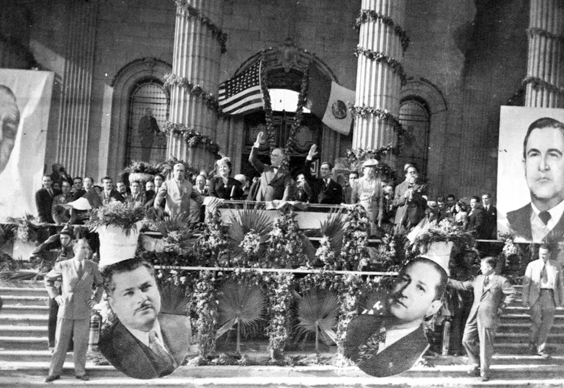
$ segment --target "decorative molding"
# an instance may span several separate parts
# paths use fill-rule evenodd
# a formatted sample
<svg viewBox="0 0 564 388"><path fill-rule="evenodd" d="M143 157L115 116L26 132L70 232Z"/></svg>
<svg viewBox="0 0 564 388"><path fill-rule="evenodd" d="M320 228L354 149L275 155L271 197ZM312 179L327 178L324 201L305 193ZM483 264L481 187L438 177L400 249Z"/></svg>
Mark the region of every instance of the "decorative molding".
<svg viewBox="0 0 564 388"><path fill-rule="evenodd" d="M154 57L142 57L144 58L139 58L132 61L128 63L119 69L110 82L110 86L114 86L116 82L122 74L130 69L133 65L144 64L152 74L154 72L154 68L159 64L161 64L169 68L173 68L171 64L167 62Z"/></svg>
<svg viewBox="0 0 564 388"><path fill-rule="evenodd" d="M392 18L384 15L373 10L363 9L360 12L359 17L357 17L355 25L355 29L360 30L360 26L365 23L370 22L380 22L385 25L391 28L394 32L400 39L403 52L407 50L410 42L410 38L407 35L406 31L394 22Z"/></svg>
<svg viewBox="0 0 564 388"><path fill-rule="evenodd" d="M391 67L393 72L400 77L401 83L402 86L406 84L407 78L403 67L400 62L380 52L376 52L369 49L363 48L361 46L357 46L355 50L355 56L363 55L369 59L378 63L384 63Z"/></svg>
<svg viewBox="0 0 564 388"><path fill-rule="evenodd" d="M187 0L174 0L177 6L185 12L189 18L198 18L202 24L206 26L211 32L215 39L217 40L221 47L221 53L223 54L227 51L226 46L228 35L222 29L212 22L210 18L202 14L200 10L190 5Z"/></svg>

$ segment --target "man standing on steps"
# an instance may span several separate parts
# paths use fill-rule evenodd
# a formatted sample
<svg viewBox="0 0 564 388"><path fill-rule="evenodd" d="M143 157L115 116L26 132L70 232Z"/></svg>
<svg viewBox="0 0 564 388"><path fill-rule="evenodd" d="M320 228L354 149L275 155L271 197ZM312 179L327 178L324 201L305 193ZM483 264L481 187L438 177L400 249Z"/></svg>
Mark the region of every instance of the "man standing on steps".
<svg viewBox="0 0 564 388"><path fill-rule="evenodd" d="M482 273L472 281L460 281L449 279L448 284L455 289L464 290L474 289L474 301L463 333L463 345L468 355L471 368L467 373L472 376L481 376L481 381L488 381L490 377L489 370L493 353L495 332L498 325L503 308L510 304L514 299L516 291L506 278L495 274L497 259L493 257L486 257L481 260L480 268Z"/></svg>
<svg viewBox="0 0 564 388"><path fill-rule="evenodd" d="M545 349L548 336L554 320L556 307L561 306L564 299L563 278L562 267L558 262L550 259L551 250L549 245L543 244L539 249L539 258L531 262L527 265L526 272L523 280L522 301L524 306L530 308L531 324L529 343L529 349L532 354L548 357L548 354Z"/></svg>
<svg viewBox="0 0 564 388"><path fill-rule="evenodd" d="M56 300L59 306L56 334L55 350L51 361L48 375L44 382L51 382L60 378L69 344L72 336L74 343L73 360L76 378L85 381L90 380L86 374L85 367L89 333L90 312L93 306L100 302L103 293L102 280L97 264L87 259L91 254L91 250L86 239L79 239L74 246L74 258L56 263L52 270L45 276L45 284L50 297ZM57 290L54 283L57 278L61 278L61 291Z"/></svg>

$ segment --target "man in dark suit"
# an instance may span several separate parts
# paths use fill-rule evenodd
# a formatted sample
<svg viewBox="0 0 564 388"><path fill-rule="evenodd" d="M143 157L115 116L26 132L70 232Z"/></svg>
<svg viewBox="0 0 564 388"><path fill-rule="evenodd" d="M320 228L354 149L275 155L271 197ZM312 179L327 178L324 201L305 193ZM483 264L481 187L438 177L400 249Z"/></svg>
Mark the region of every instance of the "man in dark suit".
<svg viewBox="0 0 564 388"><path fill-rule="evenodd" d="M481 239L489 239L486 228L485 221L485 214L483 209L480 205L480 198L477 196L472 196L470 203L471 210L468 215L468 222L467 229L475 234L476 238Z"/></svg>
<svg viewBox="0 0 564 388"><path fill-rule="evenodd" d="M99 195L103 205L105 205L111 202L115 201L122 202L126 202L124 198L118 191L114 189L112 180L109 176L105 176L101 181L103 185L103 189Z"/></svg>
<svg viewBox="0 0 564 388"><path fill-rule="evenodd" d="M263 141L264 136L263 132L260 132L253 146L249 157L249 161L260 174L260 183L254 200L259 201L289 200L291 192L292 179L289 171L281 167L283 161L285 157L284 149L278 148L273 149L270 155L271 165L264 165L258 158L258 152L260 145Z"/></svg>
<svg viewBox="0 0 564 388"><path fill-rule="evenodd" d="M74 258L56 263L52 270L45 276L45 284L50 297L59 304L55 348L49 370L49 374L44 382L50 382L60 378L71 338L74 340L73 357L76 378L85 381L89 380L85 368L88 341L91 310L94 305L100 302L103 292L102 281L97 264L87 259L92 254L86 239L79 239L74 246ZM59 290L55 285L56 279L61 279L61 287Z"/></svg>
<svg viewBox="0 0 564 388"><path fill-rule="evenodd" d="M155 135L159 134L161 132L157 122L155 118L153 117L151 108L146 108L144 116L140 119L138 127L138 133L141 144L141 160L149 162L151 155L151 149L153 145Z"/></svg>
<svg viewBox="0 0 564 388"><path fill-rule="evenodd" d="M516 291L506 278L495 274L495 269L497 265L497 258L487 257L481 260L480 268L482 273L473 280L463 282L451 279L448 282L449 286L459 290L468 290L473 289L474 295L474 301L463 333L463 345L468 355L471 368L468 373L473 376L481 376L482 381L488 381L490 377L489 372L494 344L495 331L498 325L503 308L510 304L515 297Z"/></svg>
<svg viewBox="0 0 564 388"><path fill-rule="evenodd" d="M318 155L316 150L318 146L312 145L306 158L304 169L304 176L311 189L312 193L310 201L312 203L329 204L339 204L343 203L343 190L340 184L331 179L331 175L333 166L328 162L321 163L320 170L320 177L318 178L313 177L311 173L311 164L314 158Z"/></svg>
<svg viewBox="0 0 564 388"><path fill-rule="evenodd" d="M183 362L188 353L191 335L189 317L161 313L161 297L155 280L153 267L147 262L139 258L132 258L105 267L102 272L105 288L110 306L119 320L102 334L99 344L100 351L115 368L131 377L141 379L150 379L169 375Z"/></svg>
<svg viewBox="0 0 564 388"><path fill-rule="evenodd" d="M396 232L408 230L415 226L426 216L427 202L423 196L426 194L426 186L417 182L418 178L418 171L415 165L409 163L404 166L405 177L405 181L396 186L393 205L396 209L395 220L395 228Z"/></svg>
<svg viewBox="0 0 564 388"><path fill-rule="evenodd" d="M483 228L485 239L497 239L497 211L496 207L492 205L492 199L490 193L486 193L482 195L482 199L484 214L484 228Z"/></svg>
<svg viewBox="0 0 564 388"><path fill-rule="evenodd" d="M386 311L380 315L362 314L352 320L347 327L345 345L345 356L355 362L358 367L366 373L378 377L385 377L401 373L411 368L423 354L429 345L424 332L424 317L434 315L441 306L441 299L447 285L447 273L438 263L426 258L416 258L402 268L386 301Z"/></svg>
<svg viewBox="0 0 564 388"><path fill-rule="evenodd" d="M554 119L545 117L537 120L530 125L526 134L524 141L523 163L526 181L530 191L531 202L519 209L506 213L510 231L520 240L539 242L550 240L559 241L564 237L564 179L564 124Z"/></svg>
<svg viewBox="0 0 564 388"><path fill-rule="evenodd" d="M52 207L53 201L55 196L61 194L61 192L52 188L52 181L50 175L44 175L42 179L42 188L37 191L35 197L36 205L38 213L39 222L50 223L54 223L52 215Z"/></svg>

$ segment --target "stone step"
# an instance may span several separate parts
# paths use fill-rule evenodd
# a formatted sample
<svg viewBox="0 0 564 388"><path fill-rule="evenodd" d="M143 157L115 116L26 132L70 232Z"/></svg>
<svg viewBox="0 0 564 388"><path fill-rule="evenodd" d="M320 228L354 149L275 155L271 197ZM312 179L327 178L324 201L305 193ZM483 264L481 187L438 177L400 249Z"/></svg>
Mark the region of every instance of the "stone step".
<svg viewBox="0 0 564 388"><path fill-rule="evenodd" d="M13 337L4 335L0 336L0 348L3 348L7 350L44 350L47 348L48 338L45 332L45 336L31 337Z"/></svg>
<svg viewBox="0 0 564 388"><path fill-rule="evenodd" d="M522 332L526 332L528 333L531 326L531 322L516 322L514 323L506 323L500 324L497 330L498 333L505 332L511 332L515 333ZM564 333L564 321L563 323L553 324L550 333Z"/></svg>
<svg viewBox="0 0 564 388"><path fill-rule="evenodd" d="M46 326L48 321L48 314L0 314L0 325L7 325L30 326Z"/></svg>
<svg viewBox="0 0 564 388"><path fill-rule="evenodd" d="M20 287L0 287L0 297L4 298L5 295L34 296L48 296L47 290L44 285L42 288Z"/></svg>
<svg viewBox="0 0 564 388"><path fill-rule="evenodd" d="M43 296L25 296L11 295L7 295L1 297L5 305L31 306L41 305L44 306L48 306L49 297L47 295Z"/></svg>
<svg viewBox="0 0 564 388"><path fill-rule="evenodd" d="M44 342L44 350L0 350L0 365L4 362L43 362L47 363L51 361L52 353L46 349L47 343L48 342ZM69 352L66 356L66 359L68 362L72 362L73 353Z"/></svg>
<svg viewBox="0 0 564 388"><path fill-rule="evenodd" d="M43 313L48 316L49 308L47 305L17 305L11 304L9 305L4 305L1 310L0 314L15 315L28 315L31 313Z"/></svg>
<svg viewBox="0 0 564 388"><path fill-rule="evenodd" d="M4 325L0 325L0 333L3 335L1 336L18 338L19 337L23 338L30 337L47 337L47 325L43 326L34 326Z"/></svg>

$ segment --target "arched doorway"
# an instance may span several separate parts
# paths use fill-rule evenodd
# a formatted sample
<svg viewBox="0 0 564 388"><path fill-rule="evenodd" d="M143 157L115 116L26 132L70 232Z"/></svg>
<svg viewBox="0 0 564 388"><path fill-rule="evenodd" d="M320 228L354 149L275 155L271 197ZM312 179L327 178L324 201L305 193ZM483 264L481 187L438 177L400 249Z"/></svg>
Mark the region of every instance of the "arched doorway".
<svg viewBox="0 0 564 388"><path fill-rule="evenodd" d="M407 134L402 145L402 151L400 159L399 167L403 167L404 163L415 163L418 168L421 176L427 176L427 165L429 145L430 119L429 109L427 103L421 98L414 96L410 96L400 102L399 120Z"/></svg>

